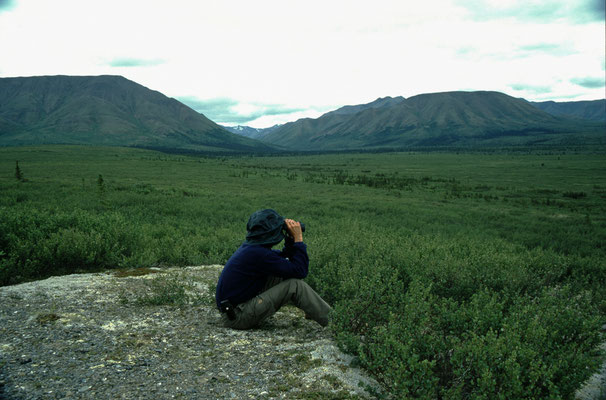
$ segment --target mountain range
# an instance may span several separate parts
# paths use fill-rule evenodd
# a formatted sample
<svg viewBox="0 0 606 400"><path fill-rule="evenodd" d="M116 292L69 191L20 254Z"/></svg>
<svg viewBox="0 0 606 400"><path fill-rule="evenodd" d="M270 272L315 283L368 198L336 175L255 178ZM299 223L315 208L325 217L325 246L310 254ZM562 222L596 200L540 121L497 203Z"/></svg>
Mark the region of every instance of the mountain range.
<svg viewBox="0 0 606 400"><path fill-rule="evenodd" d="M542 102L529 102L534 106L553 115L584 119L596 121L606 122L606 99L601 100L585 101L561 102L548 101Z"/></svg>
<svg viewBox="0 0 606 400"><path fill-rule="evenodd" d="M606 143L606 126L604 112L606 101L557 103L550 102L534 103L497 92L484 91L431 93L409 97L385 97L366 104L345 106L313 119L307 118L265 129L245 127L223 127L176 100L120 76L42 76L40 77L0 78L0 146L51 144L77 144L148 147L168 150L197 151L262 152L284 150L303 151L389 149L453 146L457 147L525 145L602 145Z"/></svg>
<svg viewBox="0 0 606 400"><path fill-rule="evenodd" d="M585 143L602 143L606 132L605 123L553 115L522 99L515 98L498 92L477 91L473 92L451 92L423 94L408 98L381 98L365 105L347 106L325 114L316 119L303 119L283 125L261 138L265 142L291 149L329 150L395 148L445 146L496 146L509 145Z"/></svg>
<svg viewBox="0 0 606 400"><path fill-rule="evenodd" d="M0 145L73 144L156 147L161 148L214 151L240 151L251 152L272 150L272 146L231 133L199 113L176 100L120 76L41 76L35 77L0 78Z"/></svg>

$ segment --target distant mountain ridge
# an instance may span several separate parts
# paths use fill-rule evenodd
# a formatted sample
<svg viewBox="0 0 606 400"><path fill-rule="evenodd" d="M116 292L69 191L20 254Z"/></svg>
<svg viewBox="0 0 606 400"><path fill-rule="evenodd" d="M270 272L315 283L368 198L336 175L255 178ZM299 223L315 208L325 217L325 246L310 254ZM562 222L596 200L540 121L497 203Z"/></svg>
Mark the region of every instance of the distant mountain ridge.
<svg viewBox="0 0 606 400"><path fill-rule="evenodd" d="M597 121L606 122L606 99L600 99L602 100L584 101L562 102L547 101L543 102L529 102L534 106L553 115L571 117Z"/></svg>
<svg viewBox="0 0 606 400"><path fill-rule="evenodd" d="M75 144L134 146L197 150L257 151L271 149L271 146L230 133L198 112L173 99L120 76L50 76L7 78L0 78L0 145Z"/></svg>
<svg viewBox="0 0 606 400"><path fill-rule="evenodd" d="M402 96L379 98L367 104L345 106L314 119L308 118L264 129L245 127L222 127L182 103L120 76L49 76L10 78L0 78L0 146L52 144L75 144L148 147L170 150L257 152L275 151L281 149L302 151L345 150L449 146L488 146L550 144L606 144L606 124L604 116L606 101L557 103L551 102L533 103L497 92L450 92L423 94L406 99Z"/></svg>
<svg viewBox="0 0 606 400"><path fill-rule="evenodd" d="M255 128L247 126L243 126L239 125L235 126L221 126L231 132L239 135L254 139L261 139L268 134L277 129L281 126L281 124L277 124L273 126L266 128Z"/></svg>
<svg viewBox="0 0 606 400"><path fill-rule="evenodd" d="M388 97L379 98L374 101L370 103L357 105L350 105L344 106L336 110L329 112L323 115L339 114L337 115L352 115L369 108L381 108L393 106L401 103L405 101L405 97L399 96L394 98L387 96Z"/></svg>
<svg viewBox="0 0 606 400"><path fill-rule="evenodd" d="M405 99L401 97L378 99L371 103L355 106L349 106L327 113L316 119L307 118L286 124L265 136L263 141L295 150L342 150L435 146L471 146L568 142L580 140L580 136L567 135L573 133L588 134L590 140L602 142L600 133L604 133L604 124L555 116L541 110L522 99L517 99L499 92L478 91L474 92L449 92L422 94Z"/></svg>

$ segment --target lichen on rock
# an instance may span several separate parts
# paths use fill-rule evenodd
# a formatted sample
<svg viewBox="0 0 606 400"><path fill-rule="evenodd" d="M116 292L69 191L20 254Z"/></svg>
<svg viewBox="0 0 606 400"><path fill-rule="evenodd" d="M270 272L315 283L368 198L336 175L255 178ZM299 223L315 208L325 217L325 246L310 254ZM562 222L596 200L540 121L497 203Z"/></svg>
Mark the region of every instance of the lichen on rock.
<svg viewBox="0 0 606 400"><path fill-rule="evenodd" d="M377 382L355 366L355 360L337 349L328 330L304 318L303 312L288 305L257 329L242 332L224 328L214 305L214 287L222 265L195 267L69 275L0 288L0 398L18 399L91 398L198 398L202 399L245 398L273 399L314 398L356 399L370 398L381 389Z"/></svg>

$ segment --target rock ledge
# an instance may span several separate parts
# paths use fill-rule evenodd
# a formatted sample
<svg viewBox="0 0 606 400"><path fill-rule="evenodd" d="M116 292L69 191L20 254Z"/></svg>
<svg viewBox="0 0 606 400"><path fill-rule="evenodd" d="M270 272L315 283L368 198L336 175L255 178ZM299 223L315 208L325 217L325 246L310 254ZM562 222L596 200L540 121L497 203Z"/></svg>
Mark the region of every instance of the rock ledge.
<svg viewBox="0 0 606 400"><path fill-rule="evenodd" d="M221 327L214 303L214 286L222 265L156 269L70 275L0 288L0 399L78 399L103 398L146 399L242 399L323 398L346 399L372 398L381 388L374 380L355 367L355 359L339 351L331 339L329 331L304 318L302 311L287 306L258 329L249 331L235 331Z"/></svg>

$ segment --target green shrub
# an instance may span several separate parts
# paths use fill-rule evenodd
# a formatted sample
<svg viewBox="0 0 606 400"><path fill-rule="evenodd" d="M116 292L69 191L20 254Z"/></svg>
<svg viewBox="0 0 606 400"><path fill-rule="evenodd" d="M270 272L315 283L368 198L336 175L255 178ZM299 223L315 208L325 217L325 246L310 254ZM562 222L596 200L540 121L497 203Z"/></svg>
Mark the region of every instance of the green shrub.
<svg viewBox="0 0 606 400"><path fill-rule="evenodd" d="M374 374L398 396L405 398L471 398L476 399L509 398L569 398L598 365L595 350L600 341L599 328L601 319L594 313L590 293L578 293L567 286L556 289L544 289L538 297L523 296L512 299L485 289L471 296L468 301L460 302L432 294L432 287L414 280L399 304L391 302L387 315L376 316L374 310L353 308L346 302L338 304L335 326L337 340L346 349L359 355L362 365ZM363 325L351 323L363 319Z"/></svg>
<svg viewBox="0 0 606 400"><path fill-rule="evenodd" d="M587 193L583 192L579 192L570 191L562 193L565 198L566 197L574 199L578 199L582 198L587 197Z"/></svg>
<svg viewBox="0 0 606 400"><path fill-rule="evenodd" d="M37 279L56 274L86 270L96 270L121 266L130 266L130 261L142 244L140 232L122 216L118 214L93 215L81 210L51 213L34 210L23 210L0 208L0 244L5 250L2 267L0 271L0 284L10 284L25 280Z"/></svg>
<svg viewBox="0 0 606 400"><path fill-rule="evenodd" d="M167 305L180 306L185 305L189 302L190 297L187 293L186 287L182 280L177 277L160 276L146 281L147 290L143 293L137 294L136 303L140 305L156 306L163 305Z"/></svg>

